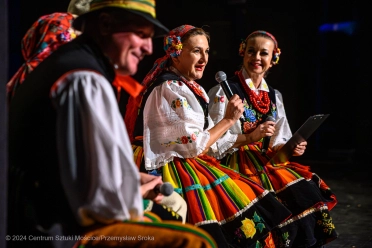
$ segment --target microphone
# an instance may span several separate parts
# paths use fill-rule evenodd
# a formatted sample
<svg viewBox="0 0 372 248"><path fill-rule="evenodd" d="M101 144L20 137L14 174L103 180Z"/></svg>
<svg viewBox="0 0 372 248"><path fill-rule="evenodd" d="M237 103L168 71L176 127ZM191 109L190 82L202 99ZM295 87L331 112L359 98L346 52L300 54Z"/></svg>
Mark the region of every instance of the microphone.
<svg viewBox="0 0 372 248"><path fill-rule="evenodd" d="M164 182L166 183L156 185L154 189L155 193L159 194L160 193L164 195L164 196L168 196L172 194L174 190L174 189L171 183L167 182Z"/></svg>
<svg viewBox="0 0 372 248"><path fill-rule="evenodd" d="M271 137L272 136L268 136L264 137L262 144L261 154L263 155L267 152ZM267 121L271 121L275 122L276 120L271 116L267 116L265 120L265 122Z"/></svg>
<svg viewBox="0 0 372 248"><path fill-rule="evenodd" d="M215 78L218 83L219 83L225 94L228 100L233 96L233 93L230 87L229 86L228 82L226 80L226 76L225 72L221 71L219 71L215 74ZM244 116L241 116L240 119L241 123L245 122L245 120Z"/></svg>

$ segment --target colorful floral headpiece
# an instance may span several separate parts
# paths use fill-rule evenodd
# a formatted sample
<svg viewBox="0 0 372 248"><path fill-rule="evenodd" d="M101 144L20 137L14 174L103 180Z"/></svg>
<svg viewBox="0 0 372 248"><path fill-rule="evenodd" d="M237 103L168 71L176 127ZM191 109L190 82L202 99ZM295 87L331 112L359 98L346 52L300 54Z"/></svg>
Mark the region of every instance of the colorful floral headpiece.
<svg viewBox="0 0 372 248"><path fill-rule="evenodd" d="M195 27L190 25L182 25L170 31L167 36L164 37L164 47L163 47L166 53L166 55L156 60L152 68L149 72L145 77L142 83L145 87L148 83L153 81L162 71L166 66L167 62L167 60L171 57L176 57L180 55L182 51L182 44L181 39L186 33L192 29L196 28Z"/></svg>
<svg viewBox="0 0 372 248"><path fill-rule="evenodd" d="M196 27L189 25L182 25L170 31L168 35L164 37L164 49L167 55L171 56L172 57L176 57L180 55L183 47L182 44L181 39L184 34Z"/></svg>
<svg viewBox="0 0 372 248"><path fill-rule="evenodd" d="M255 31L248 35L248 37L244 40L242 40L242 41L239 48L239 55L244 57L245 50L246 48L246 44L249 38L250 38L255 35L260 34L262 34L268 36L274 42L274 46L272 62L274 65L278 64L281 51L278 46L277 40L275 38L271 33L265 31L259 30L257 31Z"/></svg>

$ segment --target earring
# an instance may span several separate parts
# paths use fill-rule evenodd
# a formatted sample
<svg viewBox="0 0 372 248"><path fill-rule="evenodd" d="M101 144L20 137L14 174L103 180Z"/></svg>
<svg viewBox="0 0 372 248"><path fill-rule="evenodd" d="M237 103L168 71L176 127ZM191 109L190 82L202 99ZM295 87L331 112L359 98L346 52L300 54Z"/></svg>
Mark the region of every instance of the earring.
<svg viewBox="0 0 372 248"><path fill-rule="evenodd" d="M116 64L113 65L115 69L116 70L120 67Z"/></svg>

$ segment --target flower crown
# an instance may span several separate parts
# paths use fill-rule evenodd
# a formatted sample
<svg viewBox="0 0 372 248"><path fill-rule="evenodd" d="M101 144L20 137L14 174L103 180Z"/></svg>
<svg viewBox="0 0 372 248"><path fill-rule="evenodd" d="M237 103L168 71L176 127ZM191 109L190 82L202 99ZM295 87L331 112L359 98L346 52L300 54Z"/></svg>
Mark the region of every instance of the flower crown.
<svg viewBox="0 0 372 248"><path fill-rule="evenodd" d="M280 48L276 47L276 44L275 47L273 51L273 55L272 60L273 65L274 65L278 64L281 52ZM239 55L243 57L244 57L245 50L248 37L246 40L242 40L242 42L240 44L239 51Z"/></svg>
<svg viewBox="0 0 372 248"><path fill-rule="evenodd" d="M165 38L165 42L164 49L168 55L172 56L170 57L175 57L179 56L182 50L183 46L181 42L181 38L180 36L170 35Z"/></svg>

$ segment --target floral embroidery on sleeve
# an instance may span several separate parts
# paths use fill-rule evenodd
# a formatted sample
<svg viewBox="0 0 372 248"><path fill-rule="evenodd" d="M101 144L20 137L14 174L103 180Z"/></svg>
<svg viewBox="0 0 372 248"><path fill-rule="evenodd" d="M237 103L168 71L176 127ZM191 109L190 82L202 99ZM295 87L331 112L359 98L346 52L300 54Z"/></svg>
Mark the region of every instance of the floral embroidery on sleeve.
<svg viewBox="0 0 372 248"><path fill-rule="evenodd" d="M196 140L198 135L199 135L199 131L193 133L189 136L183 136L178 138L174 141L170 141L165 143L160 144L168 147L171 145L178 144L186 144L191 143Z"/></svg>
<svg viewBox="0 0 372 248"><path fill-rule="evenodd" d="M187 109L190 109L190 107L186 99L178 98L177 99L172 101L171 106L174 110L175 109L183 107Z"/></svg>
<svg viewBox="0 0 372 248"><path fill-rule="evenodd" d="M223 96L219 96L221 97L216 96L214 99L214 103L223 102L221 103L225 102L225 97Z"/></svg>

